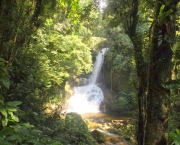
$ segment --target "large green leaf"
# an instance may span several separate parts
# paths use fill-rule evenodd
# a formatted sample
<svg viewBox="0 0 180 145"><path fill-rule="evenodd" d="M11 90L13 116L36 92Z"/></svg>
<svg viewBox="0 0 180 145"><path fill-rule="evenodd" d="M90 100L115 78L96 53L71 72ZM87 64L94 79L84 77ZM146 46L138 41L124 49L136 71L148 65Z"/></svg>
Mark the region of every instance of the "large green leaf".
<svg viewBox="0 0 180 145"><path fill-rule="evenodd" d="M11 141L18 140L19 139L19 135L15 134L12 135L7 137L6 140Z"/></svg>
<svg viewBox="0 0 180 145"><path fill-rule="evenodd" d="M17 116L21 117L25 115L26 113L23 111L19 109L18 109L16 113L17 115Z"/></svg>
<svg viewBox="0 0 180 145"><path fill-rule="evenodd" d="M33 143L35 145L43 145L40 143L35 139L30 139L26 142L31 143Z"/></svg>
<svg viewBox="0 0 180 145"><path fill-rule="evenodd" d="M50 145L63 145L59 142L55 142Z"/></svg>
<svg viewBox="0 0 180 145"><path fill-rule="evenodd" d="M17 108L10 106L6 106L6 109L11 112L16 112L17 110Z"/></svg>
<svg viewBox="0 0 180 145"><path fill-rule="evenodd" d="M34 125L33 125L28 122L24 123L22 125L28 128L34 128Z"/></svg>
<svg viewBox="0 0 180 145"><path fill-rule="evenodd" d="M32 131L31 132L35 134L41 134L43 132L40 130L36 129L32 129Z"/></svg>
<svg viewBox="0 0 180 145"><path fill-rule="evenodd" d="M7 127L3 128L0 132L0 136L5 136L14 134L14 129L10 127Z"/></svg>
<svg viewBox="0 0 180 145"><path fill-rule="evenodd" d="M2 120L2 125L3 127L7 126L8 121L7 117L3 117Z"/></svg>
<svg viewBox="0 0 180 145"><path fill-rule="evenodd" d="M22 126L18 129L18 133L19 132L24 135L27 136L30 134L29 129L27 127L23 126Z"/></svg>
<svg viewBox="0 0 180 145"><path fill-rule="evenodd" d="M11 117L12 120L16 122L19 122L19 118L15 115L13 114Z"/></svg>
<svg viewBox="0 0 180 145"><path fill-rule="evenodd" d="M0 111L3 116L6 117L7 117L7 110L5 108L1 107L0 106Z"/></svg>
<svg viewBox="0 0 180 145"><path fill-rule="evenodd" d="M0 82L5 86L3 87L9 88L10 84L10 82L7 78L3 77L4 78L0 78Z"/></svg>
<svg viewBox="0 0 180 145"><path fill-rule="evenodd" d="M10 101L5 104L9 106L15 107L21 104L23 102L19 101Z"/></svg>
<svg viewBox="0 0 180 145"><path fill-rule="evenodd" d="M172 131L169 133L169 137L172 139L173 143L170 145L180 145L180 133L179 129L174 130L176 131Z"/></svg>
<svg viewBox="0 0 180 145"><path fill-rule="evenodd" d="M180 137L180 130L178 129L176 129L176 132L179 137Z"/></svg>
<svg viewBox="0 0 180 145"><path fill-rule="evenodd" d="M1 58L0 59L0 66L4 66L5 60Z"/></svg>
<svg viewBox="0 0 180 145"><path fill-rule="evenodd" d="M0 96L0 101L3 105L4 102L4 98L1 94Z"/></svg>

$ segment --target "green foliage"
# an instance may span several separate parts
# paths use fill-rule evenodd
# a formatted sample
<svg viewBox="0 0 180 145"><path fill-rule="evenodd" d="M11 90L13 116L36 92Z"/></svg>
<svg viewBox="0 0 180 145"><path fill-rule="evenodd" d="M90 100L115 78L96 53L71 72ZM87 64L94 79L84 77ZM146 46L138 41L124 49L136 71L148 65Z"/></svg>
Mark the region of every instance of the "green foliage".
<svg viewBox="0 0 180 145"><path fill-rule="evenodd" d="M0 52L1 56L10 62L14 59L17 54L17 53L25 42L25 38L28 38L38 26L34 26L35 22L37 25L38 18L40 14L35 12L36 11L40 10L41 4L39 7L35 7L38 5L34 4L38 1L27 1L29 0L21 1L11 1L7 2L6 0L2 0L0 5L1 5L0 25L0 36L4 38L0 40L1 49L2 48Z"/></svg>
<svg viewBox="0 0 180 145"><path fill-rule="evenodd" d="M17 145L20 144L34 144L38 145L49 144L63 145L59 142L53 141L53 139L45 135L44 136L42 131L35 128L35 126L28 123L21 123L23 124L19 124L3 128L0 132L0 143L8 144L12 144L12 143Z"/></svg>
<svg viewBox="0 0 180 145"><path fill-rule="evenodd" d="M102 20L102 15L95 5L93 1L90 0L90 1L83 2L83 8L81 16L82 22L80 25L79 34L80 35L87 37L86 39L90 37L90 36L97 37L105 37L104 24L104 20Z"/></svg>
<svg viewBox="0 0 180 145"><path fill-rule="evenodd" d="M122 33L124 32L119 27L108 29L107 28L106 36L107 34L108 38L106 41L102 42L104 46L102 47L107 47L111 48L108 52L106 56L105 64L106 62L111 63L108 65L115 67L116 70L116 67L118 71L118 65L122 65L122 63L126 62L131 59L133 53L132 50L133 47L131 42L128 36L126 34Z"/></svg>
<svg viewBox="0 0 180 145"><path fill-rule="evenodd" d="M180 80L178 79L176 80L170 80L166 82L162 83L162 86L167 89L176 89L180 88Z"/></svg>
<svg viewBox="0 0 180 145"><path fill-rule="evenodd" d="M11 101L4 103L3 101L3 97L1 97L0 112L2 116L1 118L2 120L2 125L3 127L7 126L8 122L19 122L19 118L17 116L16 112L18 111L18 107L16 107L22 103L23 102L17 101Z"/></svg>
<svg viewBox="0 0 180 145"><path fill-rule="evenodd" d="M131 67L133 67L132 65L131 58L133 53L132 50L132 45L130 41L130 40L127 35L121 33L121 30L118 30L118 28L109 30L110 32L111 39L107 40L110 42L108 42L110 46L111 49L108 52L106 56L105 63L108 67L108 68L112 69L116 71L127 70Z"/></svg>
<svg viewBox="0 0 180 145"><path fill-rule="evenodd" d="M173 143L170 145L180 145L180 130L178 129L174 130L176 131L172 131L169 133L169 137L173 140Z"/></svg>
<svg viewBox="0 0 180 145"><path fill-rule="evenodd" d="M165 9L165 5L162 5L160 9L160 11L158 17L158 21L161 26L164 22L168 21L165 19L172 14L171 13L174 11L171 9L169 9L169 10L165 12L164 9Z"/></svg>
<svg viewBox="0 0 180 145"><path fill-rule="evenodd" d="M34 57L35 55L39 56L37 58L40 64L42 71L39 72L46 72L46 77L45 81L47 81L48 75L55 83L60 84L66 79L73 74L78 75L84 72L88 73L91 69L91 57L90 50L81 40L78 36L64 36L59 34L55 31L53 31L49 32L41 28L38 32L37 36L34 37L34 41L31 45L31 49L27 52L29 53L33 53Z"/></svg>
<svg viewBox="0 0 180 145"><path fill-rule="evenodd" d="M119 97L119 99L118 99L121 105L122 110L124 107L125 110L128 109L128 104L129 104L127 99L124 97Z"/></svg>
<svg viewBox="0 0 180 145"><path fill-rule="evenodd" d="M30 129L35 126L28 124L30 123L24 123L22 124L18 123L19 121L18 115L20 115L19 113L20 111L18 107L22 102L20 101L9 101L5 102L3 96L0 96L0 120L2 125L0 125L1 126L0 135L0 144L8 145L15 144L23 143L27 144L31 143L36 144L42 144L40 143L39 143L38 134L42 132L41 131L34 128L35 129ZM5 68L4 67L4 63L1 63L1 71L0 69L1 78L6 78L6 81L9 83L2 83L0 88L2 91L3 87L8 88L9 88L9 85L6 84L10 84L8 79L7 78L7 73ZM2 58L1 60L3 62L4 62Z"/></svg>
<svg viewBox="0 0 180 145"><path fill-rule="evenodd" d="M8 78L7 77L7 72L5 68L5 60L1 58L0 59L0 90L2 91L3 88L9 88L10 84L10 82Z"/></svg>
<svg viewBox="0 0 180 145"><path fill-rule="evenodd" d="M119 92L119 94L114 96L110 99L108 105L107 103L107 108L110 112L114 112L133 111L137 106L136 100L135 98L135 94L134 94L131 92L127 93L122 91L123 92Z"/></svg>
<svg viewBox="0 0 180 145"><path fill-rule="evenodd" d="M126 108L128 110L132 110L136 108L137 106L136 107L137 104L134 92L128 93L124 92L120 92L120 96L122 96L123 100L123 103L124 107L122 108ZM119 99L122 101L120 98L122 98L120 97Z"/></svg>
<svg viewBox="0 0 180 145"><path fill-rule="evenodd" d="M18 144L54 145L69 144L73 141L79 144L85 144L85 143L94 145L93 139L89 135L87 127L83 126L80 130L76 129L77 125L71 130L71 123L67 123L63 120L58 118L51 118L44 113L43 107L46 102L51 103L55 100L59 104L63 104L63 98L65 97L64 88L66 82L70 77L74 77L83 73L90 73L92 66L92 61L90 49L86 44L87 40L77 35L69 35L72 34L77 34L77 30L79 30L79 21L83 12L86 18L91 14L91 18L94 19L94 23L85 24L86 22L82 25L85 29L90 26L95 27L93 24L98 23L96 13L90 13L93 8L93 3L83 6L79 0L54 0L50 1L48 0L18 1L10 1L2 0L0 3L1 10L0 21L0 45L1 46L0 55L5 59L0 59L0 121L2 125L0 125L0 144L14 144L20 145ZM70 135L76 139L66 138ZM88 9L90 4L92 4L92 9ZM25 112L21 111L20 109L25 110Z"/></svg>
<svg viewBox="0 0 180 145"><path fill-rule="evenodd" d="M1 125L2 127L0 128L7 126L9 122L18 122L19 120L16 114L16 113L18 109L18 105L19 105L23 102L18 101L14 101L4 102L4 98L0 93L0 117ZM1 58L0 59L0 83L1 81L0 86L0 91L5 90L3 89L8 89L10 85L10 82L8 78L7 77L7 72L4 65L5 65L5 61Z"/></svg>

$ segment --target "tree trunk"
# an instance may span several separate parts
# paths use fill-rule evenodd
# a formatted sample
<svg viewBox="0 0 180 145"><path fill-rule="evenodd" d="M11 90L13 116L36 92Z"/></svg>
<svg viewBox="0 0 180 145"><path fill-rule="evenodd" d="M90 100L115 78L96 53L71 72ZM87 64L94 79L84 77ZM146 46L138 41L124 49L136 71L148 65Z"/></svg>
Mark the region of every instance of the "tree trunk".
<svg viewBox="0 0 180 145"><path fill-rule="evenodd" d="M142 49L143 49L142 40L141 36L136 33L136 30L138 22L138 10L139 0L133 0L132 3L133 5L131 15L131 24L128 29L127 34L130 38L133 44L134 48L134 54L136 66L137 73L138 79L138 92L137 96L138 102L138 125L137 140L139 145L143 145L144 143L144 127L145 115L144 117L145 108L146 104L144 103L145 101L146 92L147 82L147 69L145 61L144 61Z"/></svg>
<svg viewBox="0 0 180 145"><path fill-rule="evenodd" d="M175 31L171 28L174 28L175 21L174 17L176 12L176 6L178 2L169 0L168 2L164 3L160 0L156 0L155 7L155 12L154 21L152 27L150 42L150 53L148 65L148 80L147 85L148 83L147 90L148 90L147 95L147 108L146 112L147 118L145 126L145 145L166 145L168 138L168 122L169 104L170 90L163 88L161 84L167 80L171 79L171 68L172 66L171 62L173 53L171 49L175 35ZM173 11L168 15L168 11Z"/></svg>
<svg viewBox="0 0 180 145"><path fill-rule="evenodd" d="M138 88L138 92L137 96L138 100L138 130L137 137L138 143L139 145L143 145L144 139L144 122L145 118L144 114L145 110L145 103L144 105L145 99L147 83L146 75L147 74L146 69L147 69L146 64L144 61L142 49L142 42L140 37L135 36L130 38L133 38L131 39L134 46L134 53L136 65L138 80L139 85Z"/></svg>

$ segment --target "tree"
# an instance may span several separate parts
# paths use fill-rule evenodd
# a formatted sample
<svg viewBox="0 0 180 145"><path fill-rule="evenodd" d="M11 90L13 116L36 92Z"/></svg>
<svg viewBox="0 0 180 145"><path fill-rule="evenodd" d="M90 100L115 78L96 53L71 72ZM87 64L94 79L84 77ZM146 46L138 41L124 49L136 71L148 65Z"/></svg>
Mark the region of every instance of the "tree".
<svg viewBox="0 0 180 145"><path fill-rule="evenodd" d="M2 57L10 63L13 61L17 54L21 51L23 46L30 36L33 33L38 29L41 23L40 18L47 9L44 8L49 8L53 9L55 5L53 5L55 1L56 0L54 0L50 2L42 0L38 0L28 1L27 0L21 1L19 0L15 1L11 1L1 0L0 3L1 14L0 17L0 35L1 39L0 40L0 48L1 46L0 53L1 57ZM53 13L48 13L51 14Z"/></svg>
<svg viewBox="0 0 180 145"><path fill-rule="evenodd" d="M149 53L148 72L147 101L147 106L146 115L147 115L145 127L146 128L145 139L145 144L150 145L154 145L161 144L159 145L167 144L168 138L168 118L170 106L170 90L162 87L162 83L171 79L172 61L171 63L173 53L172 49L174 42L176 34L175 24L177 8L178 0L170 1L162 1L156 0L154 4L155 8L154 20L151 27L150 44Z"/></svg>
<svg viewBox="0 0 180 145"><path fill-rule="evenodd" d="M137 139L139 145L147 144L148 145L167 144L168 122L169 99L169 95L170 91L162 87L162 83L167 80L171 78L171 60L173 52L172 52L171 48L174 42L175 32L175 22L176 8L178 1L155 1L154 0L155 4L148 1L131 0L127 2L123 1L109 1L109 11L111 14L112 19L110 24L114 26L118 26L123 27L124 31L128 35L132 42L134 47L134 54L136 65L138 80L139 87L137 97L138 95L138 104L139 108L138 115L139 113ZM147 12L151 6L151 8L155 6L154 11L156 15L152 16L153 20L152 24L149 27L151 33L149 34L150 40L148 51L150 55L143 53L144 47L144 40L142 36L147 36L146 31L139 31L139 26L143 21L148 22L143 18L141 14L143 12L146 14L145 8L144 10L140 9L142 4L146 3Z"/></svg>
<svg viewBox="0 0 180 145"><path fill-rule="evenodd" d="M129 0L127 4L126 2L112 1L110 3L112 12L115 13L113 19L110 24L114 26L115 26L119 25L123 27L126 34L128 35L131 40L133 45L133 49L136 67L137 72L138 80L139 87L137 96L138 100L139 111L138 112L139 116L138 123L138 132L137 137L139 144L143 145L144 125L144 100L146 89L147 84L146 77L146 71L147 69L145 61L143 57L144 56L143 52L142 35L141 33L137 33L137 27L139 19L138 14L137 16L138 12L139 1L137 0L131 0L130 2ZM121 12L121 8L125 10Z"/></svg>

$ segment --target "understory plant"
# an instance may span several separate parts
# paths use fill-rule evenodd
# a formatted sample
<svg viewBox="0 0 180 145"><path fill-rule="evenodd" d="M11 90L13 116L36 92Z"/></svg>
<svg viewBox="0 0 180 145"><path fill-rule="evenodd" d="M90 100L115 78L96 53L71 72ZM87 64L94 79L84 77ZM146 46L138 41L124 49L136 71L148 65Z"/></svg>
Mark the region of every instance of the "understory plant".
<svg viewBox="0 0 180 145"><path fill-rule="evenodd" d="M171 131L169 134L170 139L172 139L172 141L173 141L171 145L180 145L180 130L179 129L175 129L175 131Z"/></svg>

